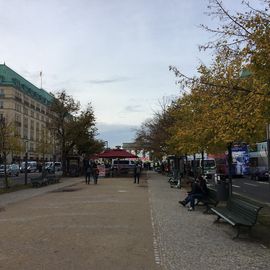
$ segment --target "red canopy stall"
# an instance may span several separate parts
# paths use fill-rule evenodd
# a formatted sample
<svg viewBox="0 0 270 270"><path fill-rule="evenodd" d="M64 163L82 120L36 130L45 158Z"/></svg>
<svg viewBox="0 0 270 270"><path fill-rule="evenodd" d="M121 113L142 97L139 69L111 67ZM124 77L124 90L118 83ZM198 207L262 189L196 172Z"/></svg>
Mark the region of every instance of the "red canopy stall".
<svg viewBox="0 0 270 270"><path fill-rule="evenodd" d="M137 158L139 157L123 149L108 149L97 155L100 158L115 159L119 159L119 161L115 160L110 166L110 170L112 174L112 176L115 174L123 173L124 174L131 172L133 168L133 164L129 164L132 162L127 160L128 161L123 161L123 159ZM121 160L122 158L122 162Z"/></svg>
<svg viewBox="0 0 270 270"><path fill-rule="evenodd" d="M139 157L123 149L108 149L104 151L101 153L96 155L100 158L110 158L112 159L117 158L121 159L128 158L137 158Z"/></svg>

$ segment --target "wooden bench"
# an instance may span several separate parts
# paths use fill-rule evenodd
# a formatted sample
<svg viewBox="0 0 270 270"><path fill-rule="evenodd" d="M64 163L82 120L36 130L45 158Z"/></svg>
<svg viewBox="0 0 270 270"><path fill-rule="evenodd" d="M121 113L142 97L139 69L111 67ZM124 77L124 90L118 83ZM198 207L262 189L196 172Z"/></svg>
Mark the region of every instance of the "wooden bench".
<svg viewBox="0 0 270 270"><path fill-rule="evenodd" d="M48 185L48 181L47 178L46 178L41 175L42 176L32 177L30 178L32 186L38 188L36 187L40 187L43 186Z"/></svg>
<svg viewBox="0 0 270 270"><path fill-rule="evenodd" d="M257 220L258 214L262 207L243 200L239 198L230 197L225 206L221 207L212 207L211 210L217 215L217 219L213 222L218 222L220 218L221 218L226 221L234 227L237 228L237 235L232 239L238 238L240 233L240 228L244 227L249 228L249 233L251 232L251 228L256 224Z"/></svg>
<svg viewBox="0 0 270 270"><path fill-rule="evenodd" d="M211 209L211 205L212 206L216 207L218 205L219 201L217 197L217 191L213 189L209 189L208 187L208 190L207 197L204 197L200 199L199 198L196 204L197 205L199 206L201 204L204 206L206 206L206 211L205 209L204 213L209 213Z"/></svg>
<svg viewBox="0 0 270 270"><path fill-rule="evenodd" d="M54 174L48 174L47 173L46 178L49 184L59 183L58 182L60 181L60 177L58 175Z"/></svg>

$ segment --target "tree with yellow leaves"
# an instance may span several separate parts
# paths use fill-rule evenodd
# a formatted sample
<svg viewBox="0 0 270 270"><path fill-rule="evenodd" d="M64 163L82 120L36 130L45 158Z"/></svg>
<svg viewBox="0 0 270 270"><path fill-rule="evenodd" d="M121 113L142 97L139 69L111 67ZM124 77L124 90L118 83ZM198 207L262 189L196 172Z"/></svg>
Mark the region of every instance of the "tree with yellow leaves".
<svg viewBox="0 0 270 270"><path fill-rule="evenodd" d="M219 19L222 25L215 28L210 28L204 25L203 28L215 34L216 39L200 47L202 49L215 49L216 55L213 64L209 67L201 65L198 70L200 75L197 77L189 78L174 67L169 67L175 73L181 86L190 89L192 93L195 89L199 89L202 97L206 94L210 97L208 107L211 112L211 115L215 115L216 121L207 124L209 131L212 129L212 137L213 147L225 145L231 146L232 142L244 141L250 143L265 139L265 125L270 122L269 113L270 66L269 61L270 55L269 14L270 0L261 1L262 5L261 8L254 8L246 1L242 2L246 11L233 13L228 11L220 0L209 0L209 15ZM244 73L249 76L243 76L244 71L249 71Z"/></svg>

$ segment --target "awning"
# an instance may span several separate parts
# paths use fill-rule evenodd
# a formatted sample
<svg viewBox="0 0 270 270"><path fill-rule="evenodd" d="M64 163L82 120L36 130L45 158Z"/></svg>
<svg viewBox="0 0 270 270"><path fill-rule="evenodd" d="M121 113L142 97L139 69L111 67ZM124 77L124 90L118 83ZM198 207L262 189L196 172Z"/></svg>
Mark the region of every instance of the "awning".
<svg viewBox="0 0 270 270"><path fill-rule="evenodd" d="M104 151L101 153L96 155L100 158L137 158L139 157L123 149L109 149Z"/></svg>

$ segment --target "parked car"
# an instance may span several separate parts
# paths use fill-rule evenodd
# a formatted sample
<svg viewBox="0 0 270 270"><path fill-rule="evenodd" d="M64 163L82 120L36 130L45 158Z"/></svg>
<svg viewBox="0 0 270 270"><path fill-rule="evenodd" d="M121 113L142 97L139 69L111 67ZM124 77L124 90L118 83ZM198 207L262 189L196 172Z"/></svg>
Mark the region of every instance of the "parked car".
<svg viewBox="0 0 270 270"><path fill-rule="evenodd" d="M19 175L20 169L18 164L9 164L11 165L6 165L6 174L10 176L15 176L13 175L17 176ZM4 165L0 165L0 175L2 175L3 176L5 172L4 169Z"/></svg>
<svg viewBox="0 0 270 270"><path fill-rule="evenodd" d="M127 173L133 170L135 164L133 160L125 160L115 159L113 160L112 161L111 170L114 171L116 171L120 173Z"/></svg>
<svg viewBox="0 0 270 270"><path fill-rule="evenodd" d="M5 170L3 163L1 166L0 164L0 176L3 176L5 173L4 169ZM8 169L8 165L6 165L6 171Z"/></svg>
<svg viewBox="0 0 270 270"><path fill-rule="evenodd" d="M37 166L37 162L35 161L27 161L27 172L36 172L38 170ZM25 171L25 162L22 162L20 167L20 171L23 172Z"/></svg>
<svg viewBox="0 0 270 270"><path fill-rule="evenodd" d="M251 168L250 176L251 180L260 181L269 181L269 175L268 170L263 168L264 169L262 169L258 167L256 168Z"/></svg>
<svg viewBox="0 0 270 270"><path fill-rule="evenodd" d="M55 168L56 173L58 171L62 171L62 163L60 162L46 162L45 165L45 170L49 171L53 171L54 167L53 169L53 165Z"/></svg>

